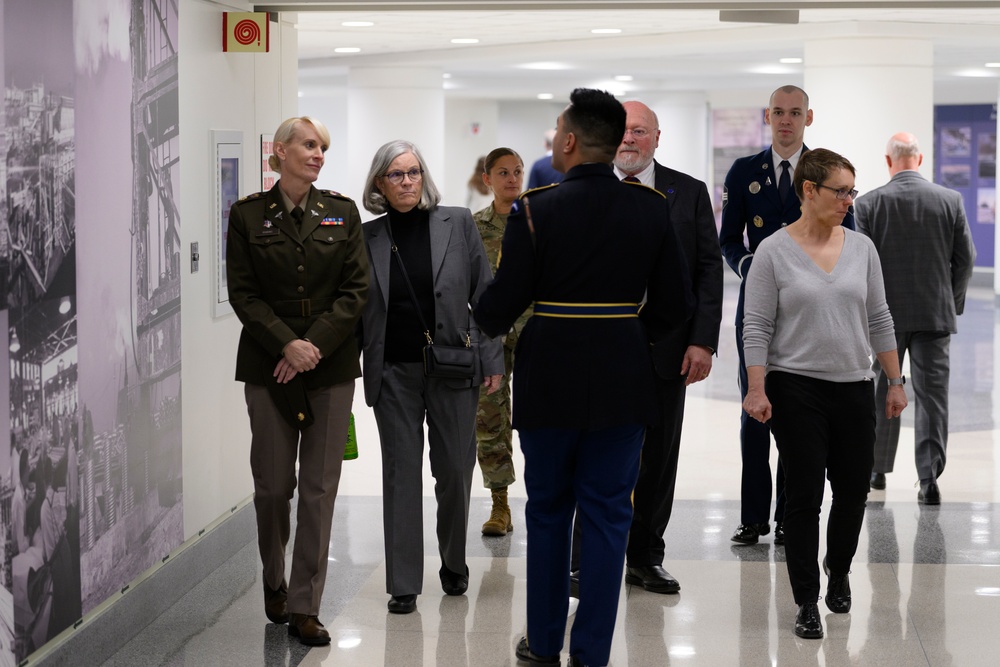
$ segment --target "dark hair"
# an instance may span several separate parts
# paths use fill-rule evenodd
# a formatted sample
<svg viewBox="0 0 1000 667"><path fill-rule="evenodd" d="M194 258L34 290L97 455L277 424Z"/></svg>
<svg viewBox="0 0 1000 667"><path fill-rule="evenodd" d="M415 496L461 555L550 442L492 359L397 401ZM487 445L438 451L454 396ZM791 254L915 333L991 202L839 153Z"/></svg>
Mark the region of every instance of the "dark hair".
<svg viewBox="0 0 1000 667"><path fill-rule="evenodd" d="M512 149L505 147L499 147L494 149L485 157L484 162L483 173L488 174L500 158L508 156L512 156L516 158L523 168L523 161L517 152Z"/></svg>
<svg viewBox="0 0 1000 667"><path fill-rule="evenodd" d="M475 168L468 182L468 187L472 188L484 195L488 193L489 189L482 180L482 174L487 172L488 170L485 166L486 156L480 156L477 161Z"/></svg>
<svg viewBox="0 0 1000 667"><path fill-rule="evenodd" d="M573 133L580 145L582 155L588 161L612 162L622 141L626 125L626 111L620 102L611 94L605 91L577 87L570 95L570 104L563 113L563 122L567 130Z"/></svg>
<svg viewBox="0 0 1000 667"><path fill-rule="evenodd" d="M795 191L800 200L804 199L803 188L803 183L807 181L822 185L832 172L841 169L848 169L852 175L856 175L856 170L852 163L844 157L832 151L821 148L804 151L796 167L793 178Z"/></svg>

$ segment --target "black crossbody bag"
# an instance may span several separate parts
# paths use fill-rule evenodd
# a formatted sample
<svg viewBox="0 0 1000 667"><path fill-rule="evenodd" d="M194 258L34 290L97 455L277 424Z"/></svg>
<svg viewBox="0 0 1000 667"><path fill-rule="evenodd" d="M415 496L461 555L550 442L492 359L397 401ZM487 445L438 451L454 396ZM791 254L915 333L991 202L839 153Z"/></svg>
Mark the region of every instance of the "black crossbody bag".
<svg viewBox="0 0 1000 667"><path fill-rule="evenodd" d="M427 344L423 349L424 374L428 377L471 380L475 375L477 353L471 345L471 339L468 331L465 332L465 346L454 346L435 344L430 334L430 330L423 318L420 305L412 286L387 221L386 225L391 245L391 251L396 260L423 329Z"/></svg>

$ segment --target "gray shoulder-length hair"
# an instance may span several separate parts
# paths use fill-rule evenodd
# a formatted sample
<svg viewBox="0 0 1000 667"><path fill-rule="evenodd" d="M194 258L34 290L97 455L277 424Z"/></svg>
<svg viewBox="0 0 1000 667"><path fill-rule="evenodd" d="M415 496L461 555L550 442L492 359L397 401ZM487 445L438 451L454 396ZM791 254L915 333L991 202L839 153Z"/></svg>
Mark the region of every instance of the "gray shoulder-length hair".
<svg viewBox="0 0 1000 667"><path fill-rule="evenodd" d="M441 196L432 178L425 162L417 147L411 142L404 140L393 140L381 146L376 152L364 185L362 202L365 209L374 214L384 214L388 208L388 201L378 188L375 181L379 178L385 176L390 164L398 157L407 153L412 153L417 160L422 171L422 184L421 198L417 205L418 209L427 210L435 208L441 200Z"/></svg>

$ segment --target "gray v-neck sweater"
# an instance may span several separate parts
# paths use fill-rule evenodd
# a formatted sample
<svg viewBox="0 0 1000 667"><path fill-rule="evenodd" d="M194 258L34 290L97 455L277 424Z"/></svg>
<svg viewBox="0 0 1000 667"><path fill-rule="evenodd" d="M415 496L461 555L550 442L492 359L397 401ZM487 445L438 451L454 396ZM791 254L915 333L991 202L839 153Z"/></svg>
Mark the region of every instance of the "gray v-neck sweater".
<svg viewBox="0 0 1000 667"><path fill-rule="evenodd" d="M833 270L828 274L811 259L783 228L759 244L745 284L744 352L747 366L765 366L768 372L776 370L836 382L850 382L874 378L871 368L871 354L893 350L896 346L892 318L886 303L880 262L873 244L867 237L846 229L843 249Z"/></svg>

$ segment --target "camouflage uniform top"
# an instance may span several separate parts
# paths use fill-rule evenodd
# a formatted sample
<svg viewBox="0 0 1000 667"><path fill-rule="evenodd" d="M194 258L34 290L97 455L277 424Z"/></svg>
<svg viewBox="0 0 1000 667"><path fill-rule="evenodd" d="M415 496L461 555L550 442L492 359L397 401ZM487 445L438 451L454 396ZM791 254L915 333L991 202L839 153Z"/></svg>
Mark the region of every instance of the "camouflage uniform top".
<svg viewBox="0 0 1000 667"><path fill-rule="evenodd" d="M492 271L496 274L504 230L507 222L507 216L496 212L492 202L486 208L474 213L473 217L482 239ZM514 323L511 328L515 339L522 330L528 319L533 314L533 309L529 307Z"/></svg>

